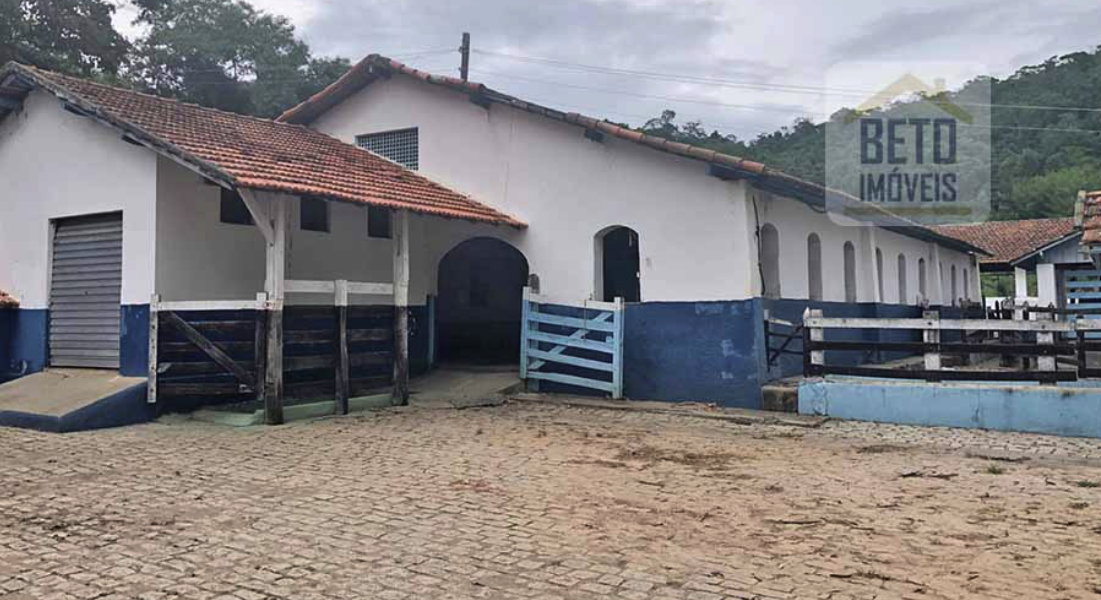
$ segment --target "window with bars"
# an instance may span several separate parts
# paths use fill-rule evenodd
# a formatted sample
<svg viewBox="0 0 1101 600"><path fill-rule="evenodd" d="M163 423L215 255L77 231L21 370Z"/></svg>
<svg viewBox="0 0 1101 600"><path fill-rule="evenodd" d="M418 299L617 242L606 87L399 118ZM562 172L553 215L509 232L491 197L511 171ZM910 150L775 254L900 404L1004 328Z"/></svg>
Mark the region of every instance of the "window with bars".
<svg viewBox="0 0 1101 600"><path fill-rule="evenodd" d="M411 128L399 130L360 135L355 138L358 146L387 158L412 170L417 170L419 165L418 128Z"/></svg>

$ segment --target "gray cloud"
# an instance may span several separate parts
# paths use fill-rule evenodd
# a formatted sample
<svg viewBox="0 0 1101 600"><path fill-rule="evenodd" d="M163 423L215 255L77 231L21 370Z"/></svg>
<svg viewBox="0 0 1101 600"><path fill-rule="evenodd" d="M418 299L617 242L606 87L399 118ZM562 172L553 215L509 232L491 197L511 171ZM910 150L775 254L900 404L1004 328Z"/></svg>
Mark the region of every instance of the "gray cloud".
<svg viewBox="0 0 1101 600"><path fill-rule="evenodd" d="M835 0L830 3L800 0L316 0L297 25L316 52L358 58L372 52L391 54L458 47L460 32L471 31L476 50L548 58L566 62L761 84L780 83L823 86L825 69L839 60L920 58L971 61L986 65L998 76L1006 76L1022 64L1039 62L1051 55L1092 48L1099 40L1095 32L1101 29L1101 9L1073 0L1054 0L1041 4L1024 0L927 0L917 8L899 8L877 0ZM590 72L544 64L530 64L498 56L475 54L471 76L505 92L567 110L575 110L636 125L670 107L685 119L701 119L705 125L746 137L773 130L803 115L817 118L834 110L815 95L736 87L721 87ZM456 74L458 53L400 57L433 72ZM258 0L274 8L276 0Z"/></svg>

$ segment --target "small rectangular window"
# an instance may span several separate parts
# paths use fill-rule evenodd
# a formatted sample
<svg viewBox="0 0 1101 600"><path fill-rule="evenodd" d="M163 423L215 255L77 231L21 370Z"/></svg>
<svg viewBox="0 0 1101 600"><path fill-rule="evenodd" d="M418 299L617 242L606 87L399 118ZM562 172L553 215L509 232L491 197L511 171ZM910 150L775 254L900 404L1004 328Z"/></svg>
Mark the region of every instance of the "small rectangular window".
<svg viewBox="0 0 1101 600"><path fill-rule="evenodd" d="M253 225L252 217L239 193L233 190L222 188L220 202L220 222L228 224Z"/></svg>
<svg viewBox="0 0 1101 600"><path fill-rule="evenodd" d="M413 170L417 170L419 166L419 157L418 128L413 128L361 135L356 137L356 144L360 147L379 155Z"/></svg>
<svg viewBox="0 0 1101 600"><path fill-rule="evenodd" d="M378 238L384 238L388 239L392 237L391 228L391 212L388 208L373 206L368 206L368 233L369 237Z"/></svg>
<svg viewBox="0 0 1101 600"><path fill-rule="evenodd" d="M302 230L328 233L330 230L330 222L329 203L319 198L307 197L302 197L300 203L300 225Z"/></svg>

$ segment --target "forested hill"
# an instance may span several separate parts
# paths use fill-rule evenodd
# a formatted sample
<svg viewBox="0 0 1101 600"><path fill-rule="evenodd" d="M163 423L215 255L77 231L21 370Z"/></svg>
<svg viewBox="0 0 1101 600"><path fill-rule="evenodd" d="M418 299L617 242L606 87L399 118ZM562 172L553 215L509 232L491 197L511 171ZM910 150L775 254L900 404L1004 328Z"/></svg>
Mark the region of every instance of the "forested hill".
<svg viewBox="0 0 1101 600"><path fill-rule="evenodd" d="M1050 59L1042 64L1024 67L1008 78L990 80L992 101L992 198L997 219L1034 218L1071 215L1077 191L1081 189L1101 189L1101 51L1101 47L1091 52L1081 52ZM663 115L648 122L644 128L647 132L757 160L794 175L817 182L824 182L825 125L799 119L790 127L747 141L706 129L701 123L678 124L673 111L666 111Z"/></svg>

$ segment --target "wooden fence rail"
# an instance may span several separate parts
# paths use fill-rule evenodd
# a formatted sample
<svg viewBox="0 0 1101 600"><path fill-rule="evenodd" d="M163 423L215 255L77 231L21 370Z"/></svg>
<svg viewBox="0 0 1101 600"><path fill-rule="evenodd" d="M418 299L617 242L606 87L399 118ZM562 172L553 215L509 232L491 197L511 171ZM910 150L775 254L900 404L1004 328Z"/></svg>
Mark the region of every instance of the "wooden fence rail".
<svg viewBox="0 0 1101 600"><path fill-rule="evenodd" d="M623 397L624 303L622 297L611 303L594 301L566 302L551 299L535 293L531 288L524 287L521 332L521 378L531 389L537 389L540 380L605 392L618 399Z"/></svg>
<svg viewBox="0 0 1101 600"><path fill-rule="evenodd" d="M926 312L921 319L826 318L820 310L807 310L804 315L803 347L805 376L844 375L895 379L993 381L1035 381L1049 383L1101 376L1101 369L1089 368L1086 353L1101 351L1101 342L1088 339L1088 332L1101 331L1101 321L1094 319L1079 319L1072 321L972 319L941 319L936 311ZM827 363L827 352L856 352L900 352L923 356L922 368L916 369L893 366L840 365ZM944 355L988 355L1034 359L1035 369L945 369L942 360ZM879 341L825 340L825 330L921 331L921 341ZM943 332L953 332L961 341L943 340ZM1059 363L1074 366L1073 370L1059 370ZM975 333L982 333L979 340L972 339Z"/></svg>

